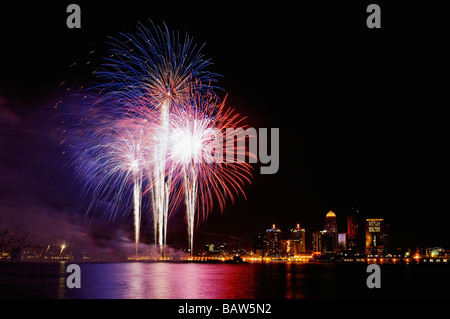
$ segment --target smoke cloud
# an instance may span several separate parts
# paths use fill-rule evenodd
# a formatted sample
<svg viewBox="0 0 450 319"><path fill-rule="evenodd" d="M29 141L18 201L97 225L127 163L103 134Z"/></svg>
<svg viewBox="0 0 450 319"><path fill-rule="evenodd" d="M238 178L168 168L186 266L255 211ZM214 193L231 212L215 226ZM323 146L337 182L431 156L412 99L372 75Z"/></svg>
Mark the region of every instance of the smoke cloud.
<svg viewBox="0 0 450 319"><path fill-rule="evenodd" d="M112 223L102 220L101 215L86 216L85 201L78 188L73 182L72 170L66 165L65 159L59 146L59 137L60 123L52 107L55 103L50 99L39 105L31 105L18 101L11 101L0 94L0 225L18 226L29 235L29 239L33 244L45 241L64 241L74 249L78 247L89 253L100 255L109 260L122 260L134 252L134 244L129 225L118 222ZM142 244L142 250L150 249L150 246Z"/></svg>

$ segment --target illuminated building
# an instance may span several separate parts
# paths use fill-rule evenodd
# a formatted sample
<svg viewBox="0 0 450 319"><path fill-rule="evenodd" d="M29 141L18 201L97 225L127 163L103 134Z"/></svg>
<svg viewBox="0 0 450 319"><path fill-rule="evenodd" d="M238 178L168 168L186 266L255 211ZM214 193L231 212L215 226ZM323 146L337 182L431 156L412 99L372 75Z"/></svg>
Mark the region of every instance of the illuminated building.
<svg viewBox="0 0 450 319"><path fill-rule="evenodd" d="M313 233L313 252L329 253L333 253L337 252L337 227L336 214L330 210L326 215L325 220L324 226L324 230Z"/></svg>
<svg viewBox="0 0 450 319"><path fill-rule="evenodd" d="M277 257L281 256L281 248L282 250L281 241L281 230L276 228L274 223L273 227L266 230L266 255L272 257Z"/></svg>
<svg viewBox="0 0 450 319"><path fill-rule="evenodd" d="M227 255L227 245L226 243L222 244L218 243L216 244L218 245L210 244L205 245L204 252L201 254L204 256L216 256L221 255L219 256L226 255Z"/></svg>
<svg viewBox="0 0 450 319"><path fill-rule="evenodd" d="M432 248L426 248L426 256L429 257L433 257L433 258L441 256L445 256L445 249L444 249L440 247L434 247Z"/></svg>
<svg viewBox="0 0 450 319"><path fill-rule="evenodd" d="M325 230L321 232L323 234L321 235L322 251L324 253L335 253L337 250L337 234L334 232L329 232Z"/></svg>
<svg viewBox="0 0 450 319"><path fill-rule="evenodd" d="M352 210L347 220L347 250L353 253L360 254L364 253L365 249L365 218L362 217L359 212L356 208L352 207Z"/></svg>
<svg viewBox="0 0 450 319"><path fill-rule="evenodd" d="M294 254L294 242L291 240L281 240L281 255L286 257L287 256L293 256Z"/></svg>
<svg viewBox="0 0 450 319"><path fill-rule="evenodd" d="M305 251L300 251L301 249L299 243L299 241L294 239L289 239L287 240L282 240L281 243L281 255L289 257L293 256L297 256L303 253L305 253Z"/></svg>
<svg viewBox="0 0 450 319"><path fill-rule="evenodd" d="M347 237L347 241L348 249L354 251L358 250L357 249L357 243L358 225L355 217L351 216L347 218L347 231L348 229Z"/></svg>
<svg viewBox="0 0 450 319"><path fill-rule="evenodd" d="M227 244L225 243L223 244L219 244L217 249L221 254L226 255L227 255L228 251L227 248Z"/></svg>
<svg viewBox="0 0 450 319"><path fill-rule="evenodd" d="M365 230L366 238L365 253L369 255L383 255L386 251L389 245L388 236L388 226L386 222L382 219L366 219L366 232Z"/></svg>
<svg viewBox="0 0 450 319"><path fill-rule="evenodd" d="M337 233L337 226L336 215L334 212L330 211L326 214L324 229L325 230L329 233Z"/></svg>
<svg viewBox="0 0 450 319"><path fill-rule="evenodd" d="M323 231L320 231L313 233L313 252L323 252L323 241L324 233L326 236L326 231L322 230Z"/></svg>
<svg viewBox="0 0 450 319"><path fill-rule="evenodd" d="M297 254L301 252L306 252L305 237L305 229L301 229L300 224L297 224L295 229L291 229L291 238L293 253Z"/></svg>
<svg viewBox="0 0 450 319"><path fill-rule="evenodd" d="M336 215L334 212L330 211L326 214L324 228L324 230L325 231L322 235L322 252L329 253L335 253L337 250L337 224Z"/></svg>
<svg viewBox="0 0 450 319"><path fill-rule="evenodd" d="M254 242L254 254L258 256L264 256L267 247L267 243L266 234L264 230L260 229L258 229L257 232Z"/></svg>
<svg viewBox="0 0 450 319"><path fill-rule="evenodd" d="M343 251L346 249L347 249L347 234L345 233L339 233L338 236L338 250L342 252Z"/></svg>

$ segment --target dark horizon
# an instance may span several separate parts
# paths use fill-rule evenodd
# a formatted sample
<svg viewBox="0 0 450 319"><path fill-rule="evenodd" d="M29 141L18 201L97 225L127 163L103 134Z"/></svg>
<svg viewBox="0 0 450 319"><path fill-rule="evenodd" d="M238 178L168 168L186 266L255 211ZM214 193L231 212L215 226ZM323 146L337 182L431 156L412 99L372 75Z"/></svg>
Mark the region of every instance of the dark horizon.
<svg viewBox="0 0 450 319"><path fill-rule="evenodd" d="M198 45L205 43L203 54L215 64L209 69L222 75L219 84L227 95L227 103L247 118L245 124L257 128L280 128L280 169L275 175L260 175L256 164L252 184L245 186L246 201L241 195L233 206L229 202L223 214L215 209L197 230L196 239L199 244L206 233L241 238L252 243L257 229L276 224L285 234L299 222L309 235L322 227L327 211L336 212L340 233L343 222L354 206L366 218L383 218L389 221L392 246L406 248L437 246L450 247L450 239L444 228L450 221L446 199L448 171L446 161L445 83L439 76L448 72L448 49L444 45L444 29L437 18L419 24L408 21L415 12L413 8L383 4L383 25L381 30L370 30L365 26L366 4L302 4L300 9L265 6L258 7L182 5L174 7L164 4L159 7L130 3L126 7L108 3L96 4L79 1L82 12L82 29L70 30L65 25L67 1L57 3L7 4L1 9L5 14L0 23L3 45L0 82L0 221L23 223L46 234L74 236L88 223L79 208L86 204L58 146L58 115L52 107L65 95L59 84L67 78L80 80L86 86L87 68L79 68L76 73L68 67L75 61L88 61L90 49L104 50L109 36L115 36L120 32L134 32L138 22L152 21L192 36ZM113 226L96 216L89 227L93 239L111 242L133 223L128 220ZM187 241L184 218L179 212L169 223L168 243ZM151 224L145 236L151 238Z"/></svg>

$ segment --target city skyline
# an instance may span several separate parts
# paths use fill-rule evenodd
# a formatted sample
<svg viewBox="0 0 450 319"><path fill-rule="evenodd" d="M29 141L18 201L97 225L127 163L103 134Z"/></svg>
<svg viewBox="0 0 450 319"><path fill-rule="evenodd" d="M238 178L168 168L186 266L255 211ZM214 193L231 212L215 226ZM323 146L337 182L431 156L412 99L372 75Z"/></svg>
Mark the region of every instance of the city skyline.
<svg viewBox="0 0 450 319"><path fill-rule="evenodd" d="M347 219L346 223L338 231L335 212L329 211L324 217L323 227L316 229L308 229L298 222L289 229L282 229L273 224L267 229L256 229L253 243L248 243L241 238L223 235L219 238L212 234L217 240L206 240L207 244L199 243L198 247L194 250L193 257L204 256L205 252L221 256L237 255L241 256L282 257L311 253L332 254L364 256L372 256L403 255L407 252L427 251L436 250L446 253L450 250L442 245L410 247L412 246L401 247L390 245L389 238L392 233L387 221L382 218L368 218L358 215L360 213L356 210ZM47 255L46 260L66 260L76 252L77 258L87 262L94 261L130 260L132 243L127 244L128 250L110 250L111 247L104 246L104 249L90 249L84 246L82 242L77 242L54 238L43 238L31 233L23 233L19 226L14 232L17 238L26 236L26 249L22 251L20 261L33 261ZM157 258L159 254L157 246L150 243L140 243L142 251L139 258ZM189 251L187 245L175 248L168 245L166 258L179 258L185 254L186 259ZM61 255L64 249L66 254ZM87 233L82 235L88 237Z"/></svg>

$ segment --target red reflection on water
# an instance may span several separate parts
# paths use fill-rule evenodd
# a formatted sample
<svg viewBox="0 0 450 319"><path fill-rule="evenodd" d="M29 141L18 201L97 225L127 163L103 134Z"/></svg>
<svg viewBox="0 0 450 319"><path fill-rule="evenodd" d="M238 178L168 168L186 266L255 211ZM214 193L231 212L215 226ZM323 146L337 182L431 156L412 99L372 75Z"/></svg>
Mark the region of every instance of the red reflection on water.
<svg viewBox="0 0 450 319"><path fill-rule="evenodd" d="M82 280L84 284L79 291L74 291L75 295L70 297L81 298L101 298L154 299L230 299L253 298L255 293L254 289L255 283L255 273L251 264L236 265L183 263L123 263L121 264L97 264L83 265L84 270Z"/></svg>
<svg viewBox="0 0 450 319"><path fill-rule="evenodd" d="M223 265L207 264L174 264L160 263L158 264L151 264L151 269L152 279L148 288L145 298L180 299L219 299L252 298L253 274L254 273L242 268L250 265ZM129 298L136 298L131 296Z"/></svg>

